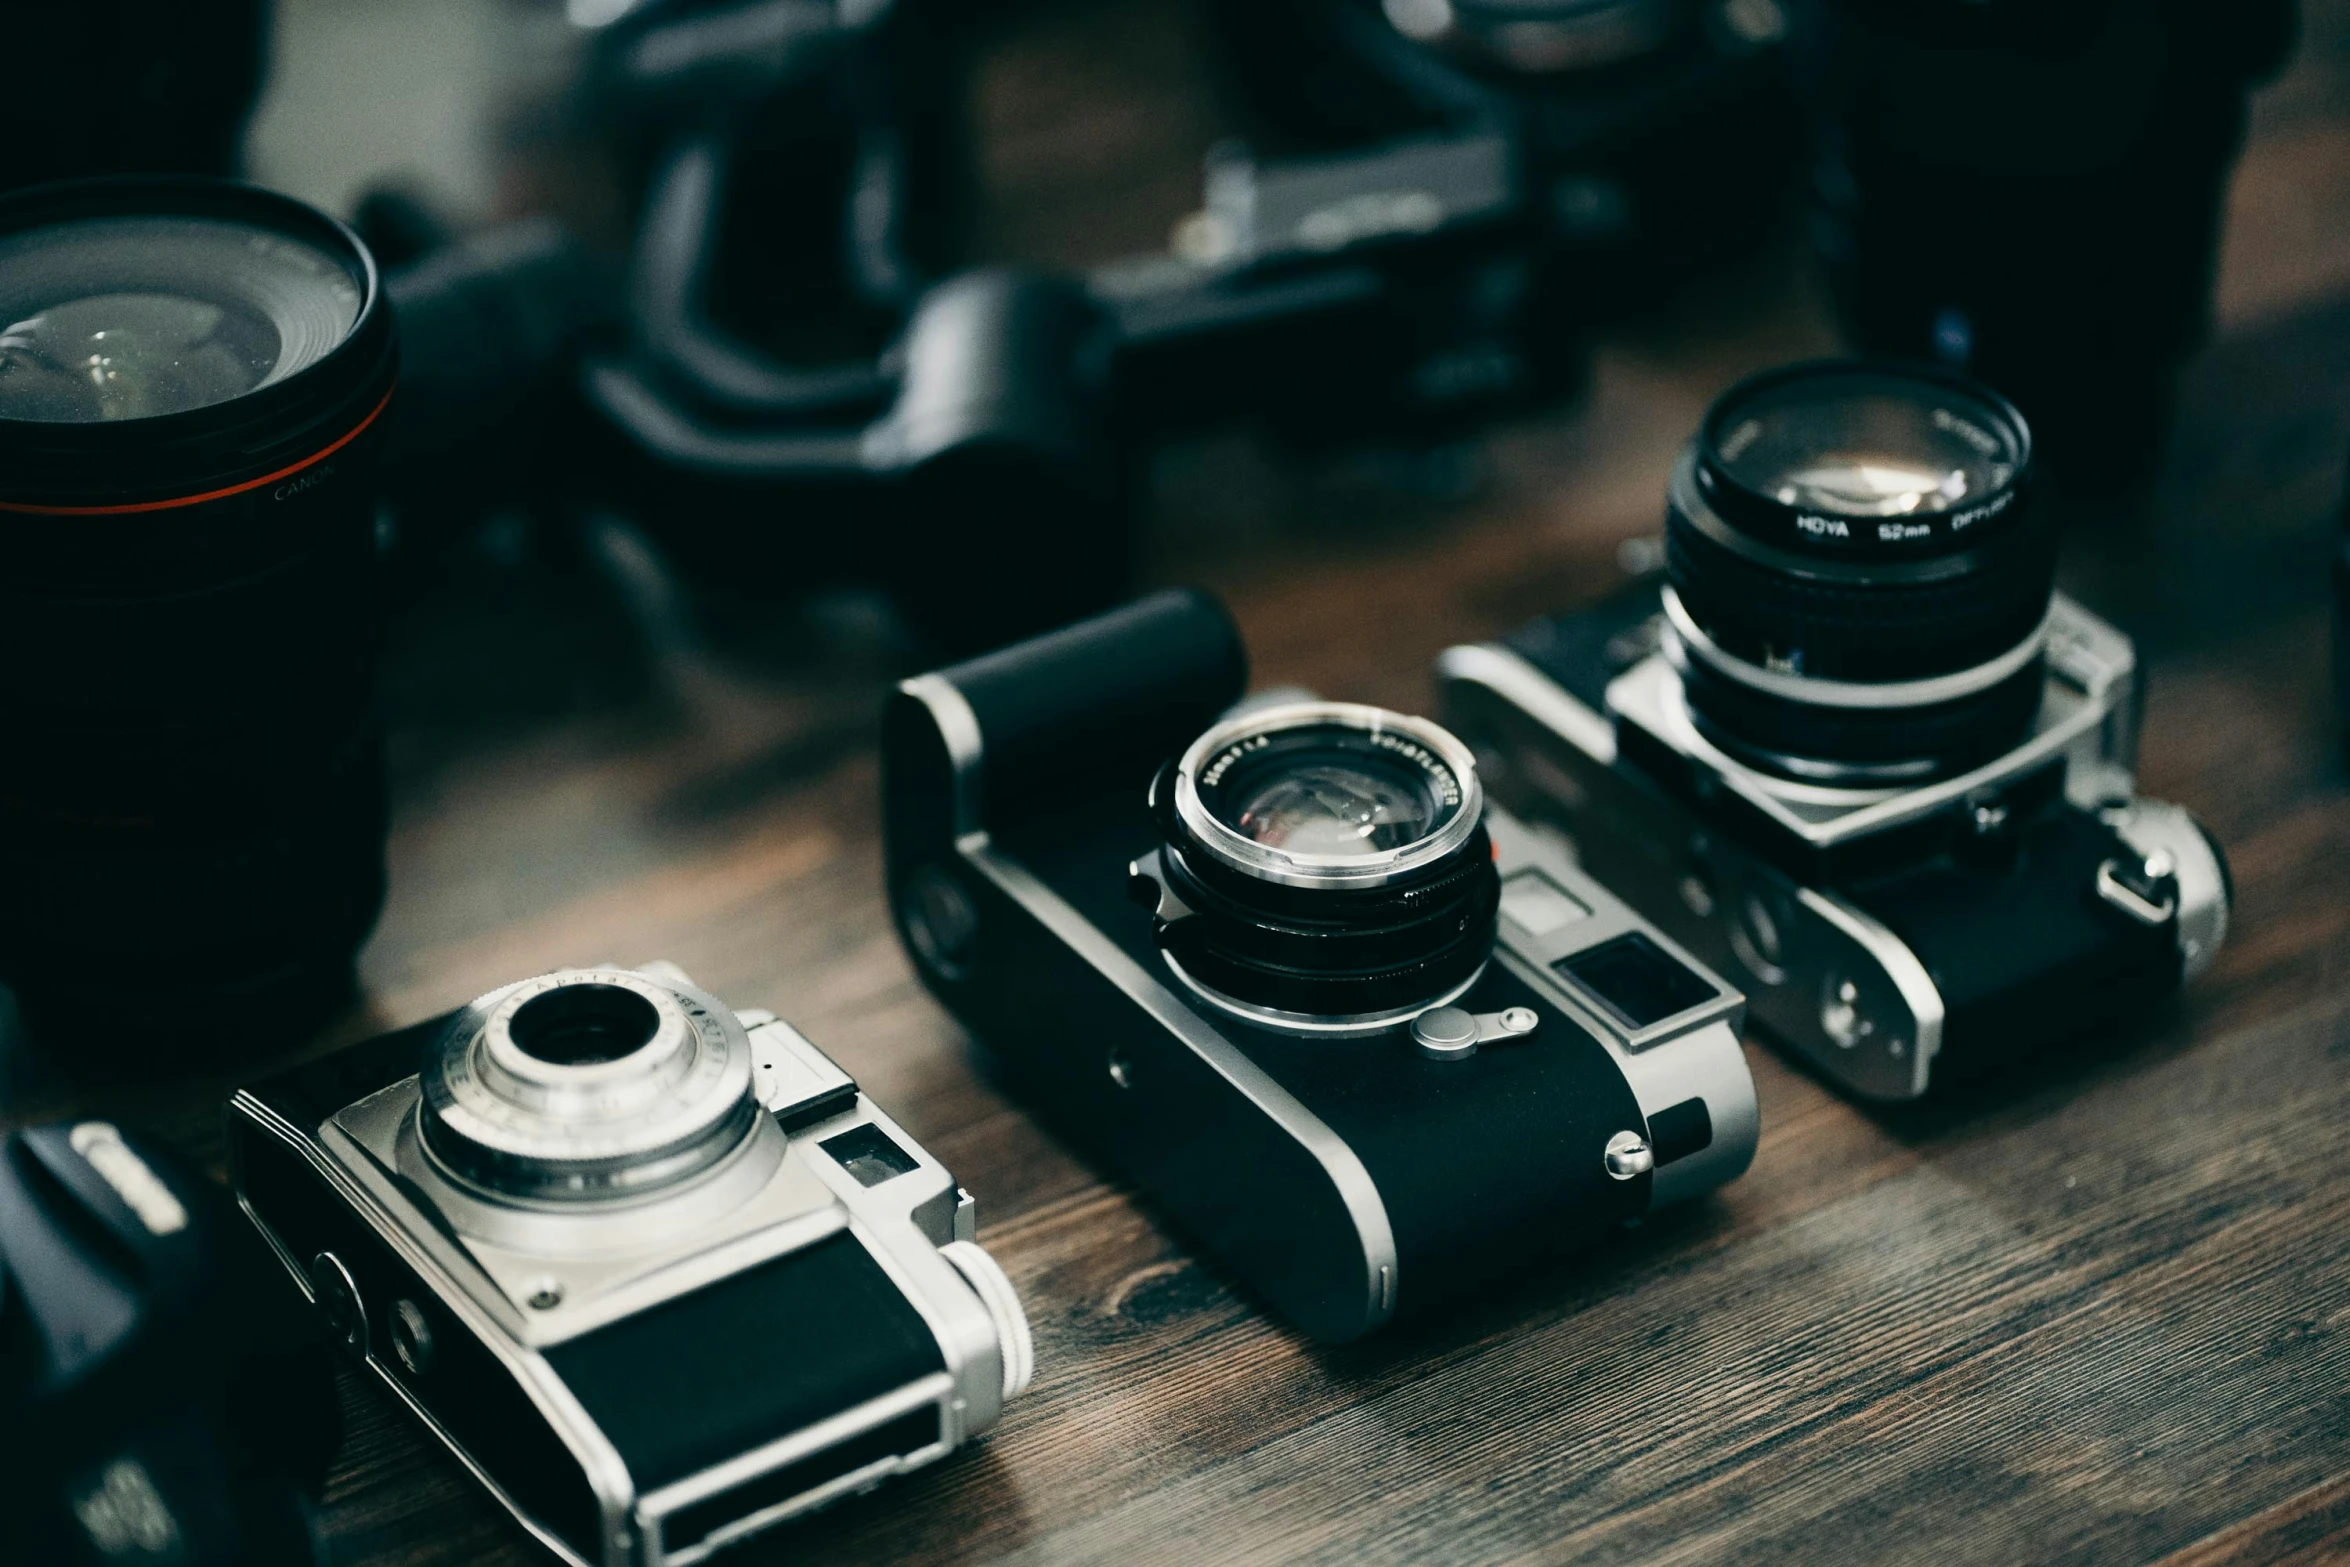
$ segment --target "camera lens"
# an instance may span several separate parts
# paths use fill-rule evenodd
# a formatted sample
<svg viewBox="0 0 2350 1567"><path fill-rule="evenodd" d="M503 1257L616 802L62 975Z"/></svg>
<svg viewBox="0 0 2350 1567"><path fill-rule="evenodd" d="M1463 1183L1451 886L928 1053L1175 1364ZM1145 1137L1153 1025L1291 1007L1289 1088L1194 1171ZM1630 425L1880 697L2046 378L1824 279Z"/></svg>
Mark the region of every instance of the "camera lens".
<svg viewBox="0 0 2350 1567"><path fill-rule="evenodd" d="M0 726L15 765L0 795L0 977L18 989L38 1033L49 1014L100 996L152 1038L293 1032L347 994L353 954L381 905L384 804L371 689L376 628L372 459L394 376L394 329L367 252L338 224L287 198L211 180L94 180L0 197Z"/></svg>
<svg viewBox="0 0 2350 1567"><path fill-rule="evenodd" d="M1923 366L1837 361L1788 367L1747 380L1718 400L1675 470L1666 509L1668 650L1680 668L1693 716L1719 744L1772 769L1818 780L1924 777L1971 765L2011 745L2039 709L2043 624L2053 586L2054 535L2044 509L2033 503L2030 431L2012 405L1968 378Z"/></svg>
<svg viewBox="0 0 2350 1567"><path fill-rule="evenodd" d="M557 989L527 1000L507 1023L517 1048L534 1059L554 1065L593 1065L624 1058L652 1042L660 1026L660 1012L639 994L613 985L581 984Z"/></svg>
<svg viewBox="0 0 2350 1567"><path fill-rule="evenodd" d="M1480 973L1491 948L1499 892L1473 759L1461 742L1436 725L1369 706L1300 702L1262 710L1212 728L1163 772L1153 789L1169 892L1184 915L1159 920L1160 942L1175 970L1210 1001L1255 1021L1292 1030L1350 1032L1381 1028L1459 993Z"/></svg>
<svg viewBox="0 0 2350 1567"><path fill-rule="evenodd" d="M758 1116L749 1040L734 1015L697 992L667 987L634 972L596 970L553 973L487 996L457 1015L421 1074L420 1130L425 1147L444 1170L496 1195L547 1200L594 1200L630 1196L673 1185L718 1164L750 1137Z"/></svg>

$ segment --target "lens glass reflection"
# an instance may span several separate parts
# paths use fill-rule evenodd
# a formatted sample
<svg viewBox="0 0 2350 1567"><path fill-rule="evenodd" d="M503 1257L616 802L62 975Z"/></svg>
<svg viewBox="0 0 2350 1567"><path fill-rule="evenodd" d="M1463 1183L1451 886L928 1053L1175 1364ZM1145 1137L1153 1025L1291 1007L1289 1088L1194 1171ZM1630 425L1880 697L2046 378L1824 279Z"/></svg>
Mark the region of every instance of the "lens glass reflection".
<svg viewBox="0 0 2350 1567"><path fill-rule="evenodd" d="M1427 835L1432 820L1425 798L1408 787L1408 781L1383 777L1354 766L1322 764L1302 766L1271 779L1241 804L1231 824L1255 842L1293 852L1326 855L1360 854L1401 847Z"/></svg>
<svg viewBox="0 0 2350 1567"><path fill-rule="evenodd" d="M1441 760L1416 742L1376 731L1335 724L1306 727L1236 744L1204 769L1202 801L1217 819L1253 843L1293 854L1326 857L1367 856L1405 848L1441 831L1460 804L1461 786Z"/></svg>
<svg viewBox="0 0 2350 1567"><path fill-rule="evenodd" d="M59 423L134 420L218 405L279 381L323 359L355 325L362 303L360 287L345 265L323 250L267 230L207 219L146 217L69 222L0 240L0 418Z"/></svg>
<svg viewBox="0 0 2350 1567"><path fill-rule="evenodd" d="M1885 518L1947 512L1996 493L2013 479L2020 455L2013 433L1996 411L1954 388L1869 372L1836 372L1770 384L1715 416L1715 447L1721 467L1737 484L1801 511L1857 518Z"/></svg>

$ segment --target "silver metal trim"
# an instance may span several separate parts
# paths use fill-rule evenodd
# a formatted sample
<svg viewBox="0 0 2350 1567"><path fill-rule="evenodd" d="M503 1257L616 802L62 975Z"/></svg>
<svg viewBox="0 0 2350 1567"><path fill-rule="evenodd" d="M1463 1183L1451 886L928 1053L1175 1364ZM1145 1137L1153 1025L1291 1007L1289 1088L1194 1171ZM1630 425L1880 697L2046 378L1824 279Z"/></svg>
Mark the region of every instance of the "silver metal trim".
<svg viewBox="0 0 2350 1567"><path fill-rule="evenodd" d="M1670 584L1660 590L1666 628L1663 646L1669 660L1676 652L1695 657L1719 674L1765 694L1802 705L1845 709L1895 711L1946 703L1986 691L2028 665L2044 652L2049 624L2048 614L2014 647L1981 664L1944 675L1900 681L1864 682L1834 680L1772 670L1752 663L1721 648L1695 622Z"/></svg>
<svg viewBox="0 0 2350 1567"><path fill-rule="evenodd" d="M1366 1259L1366 1327L1376 1328L1393 1315L1398 1267L1394 1234L1381 1195L1358 1156L1331 1129L1078 912L1013 859L982 839L964 844L966 860L1169 1031L1316 1159L1348 1208Z"/></svg>
<svg viewBox="0 0 2350 1567"><path fill-rule="evenodd" d="M1910 1012L1914 1036L1908 1045L1911 1067L1910 1097L1922 1096L1929 1085L1932 1061L1939 1052L1946 1015L1945 1003L1927 970L1905 943L1875 919L1834 896L1798 884L1796 892L1799 903L1868 952L1883 973L1897 988Z"/></svg>
<svg viewBox="0 0 2350 1567"><path fill-rule="evenodd" d="M1369 705L1313 701L1257 709L1217 723L1191 743L1178 762L1173 786L1175 815L1200 846L1233 869L1262 880L1308 889L1360 889L1384 885L1440 862L1470 841L1482 816L1483 794L1472 752L1454 736L1433 722ZM1373 736L1398 733L1426 748L1451 771L1462 795L1451 818L1434 833L1398 848L1359 855L1295 853L1261 844L1236 831L1207 810L1198 793L1198 773L1212 756L1237 742L1319 724L1352 728Z"/></svg>
<svg viewBox="0 0 2350 1567"><path fill-rule="evenodd" d="M948 1401L956 1390L956 1379L948 1371L940 1371L645 1494L636 1510L648 1562L668 1567L689 1567L722 1547L887 1475L909 1472L945 1456L954 1446L946 1416ZM663 1535L663 1525L681 1510L818 1453L928 1404L940 1408L940 1439L914 1453L886 1457L720 1526L691 1544L672 1551Z"/></svg>
<svg viewBox="0 0 2350 1567"><path fill-rule="evenodd" d="M1612 764L1617 750L1614 729L1605 717L1567 695L1556 683L1514 652L1492 644L1468 644L1449 648L1437 659L1438 682L1459 681L1483 685L1596 760Z"/></svg>
<svg viewBox="0 0 2350 1567"><path fill-rule="evenodd" d="M2002 785L2061 755L2069 774L2111 776L2126 783L2135 740L2131 711L2136 657L2126 637L2060 593L2053 596L2047 632L2046 694L2035 732L2005 754L1967 773L1913 786L1838 788L1780 778L1759 771L1711 743L1690 719L1678 673L1661 654L1651 655L1616 677L1607 688L1606 706L1619 722L1637 727L1671 750L1703 766L1781 829L1814 848L1831 848L1940 811L1973 792ZM1574 734L1561 729L1561 738L1577 744ZM1496 657L1516 657L1496 647Z"/></svg>
<svg viewBox="0 0 2350 1567"><path fill-rule="evenodd" d="M327 1155L325 1148L241 1089L230 1106L300 1156L371 1231L392 1250L509 1373L580 1467L598 1504L607 1567L625 1567L635 1559L632 1518L635 1484L617 1451L539 1354L518 1344L509 1330L481 1308L434 1257L382 1209L369 1191ZM575 1567L598 1567L563 1544L496 1483L455 1436L422 1406L371 1350L362 1360L405 1406L410 1408L525 1530ZM283 1243L240 1191L238 1202L309 1298L306 1270L295 1265Z"/></svg>
<svg viewBox="0 0 2350 1567"><path fill-rule="evenodd" d="M2218 852L2189 809L2169 802L2139 800L2103 814L2106 821L2124 841L2144 857L2160 852L2168 854L2177 880L2177 935L2182 961L2182 983L2191 981L2211 967L2225 941L2231 917L2225 872Z"/></svg>
<svg viewBox="0 0 2350 1567"><path fill-rule="evenodd" d="M924 703L947 751L952 770L954 835L958 839L982 829L983 741L978 718L963 693L941 673L929 673L900 682L899 691Z"/></svg>
<svg viewBox="0 0 2350 1567"><path fill-rule="evenodd" d="M1385 1012L1358 1016L1301 1014L1248 1003L1220 992L1191 976L1171 953L1162 951L1161 957L1174 976L1201 999L1221 1011L1251 1025L1301 1037L1314 1038L1363 1038L1392 1032L1428 1011L1448 1006L1467 993L1486 972L1484 962L1462 983L1434 998Z"/></svg>

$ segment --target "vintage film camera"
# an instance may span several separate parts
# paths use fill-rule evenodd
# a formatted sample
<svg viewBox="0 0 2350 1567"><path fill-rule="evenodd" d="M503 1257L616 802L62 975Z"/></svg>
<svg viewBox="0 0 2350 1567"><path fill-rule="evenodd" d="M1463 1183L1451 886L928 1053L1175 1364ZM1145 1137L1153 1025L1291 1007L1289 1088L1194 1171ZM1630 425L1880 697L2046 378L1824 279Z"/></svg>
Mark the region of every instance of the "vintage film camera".
<svg viewBox="0 0 2350 1567"><path fill-rule="evenodd" d="M1540 620L1503 643L1450 649L1439 664L1445 715L1476 749L1500 798L1570 833L1582 863L1690 948L1748 984L1756 1019L1830 1080L1868 1100L1911 1100L1945 1077L1985 1071L2168 995L2211 963L2227 929L2230 895L2223 854L2186 809L2134 796L2139 694L2132 642L2053 588L2054 528L2032 491L2030 432L2012 406L1968 378L1924 367L1856 362L1801 365L1751 378L1718 401L1672 473L1664 570L1591 610Z"/></svg>
<svg viewBox="0 0 2350 1567"><path fill-rule="evenodd" d="M1737 1035L1743 1000L1534 832L1487 808L1467 749L1432 723L1367 707L1296 700L1234 711L1247 674L1236 630L1213 599L1176 591L902 685L884 720L887 885L901 934L933 993L977 1032L1058 1127L1127 1172L1286 1318L1320 1339L1345 1340L1473 1293L1736 1177L1750 1161L1758 1129L1753 1088Z"/></svg>
<svg viewBox="0 0 2350 1567"><path fill-rule="evenodd" d="M228 1116L236 1182L245 1210L332 1329L541 1542L567 1562L612 1567L690 1564L755 1531L940 1458L990 1426L1032 1373L1030 1334L1013 1286L973 1239L973 1201L824 1054L769 1014L731 1012L667 965L556 971L492 992L458 1013L366 1043L237 1093Z"/></svg>

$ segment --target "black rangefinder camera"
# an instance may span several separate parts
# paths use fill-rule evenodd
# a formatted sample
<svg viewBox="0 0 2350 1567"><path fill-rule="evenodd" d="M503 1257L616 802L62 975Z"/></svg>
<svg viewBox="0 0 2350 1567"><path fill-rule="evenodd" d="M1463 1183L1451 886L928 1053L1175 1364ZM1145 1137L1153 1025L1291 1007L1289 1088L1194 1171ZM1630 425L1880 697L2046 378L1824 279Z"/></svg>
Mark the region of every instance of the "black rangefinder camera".
<svg viewBox="0 0 2350 1567"><path fill-rule="evenodd" d="M1060 1128L1130 1174L1286 1318L1317 1337L1343 1341L1448 1302L1735 1178L1749 1163L1758 1133L1754 1091L1737 1035L1743 999L1533 832L1487 808L1469 751L1435 724L1369 707L1296 699L1237 708L1247 670L1235 628L1213 599L1176 591L902 685L884 721L887 884L900 933L934 994L977 1032Z"/></svg>
<svg viewBox="0 0 2350 1567"><path fill-rule="evenodd" d="M1002 1270L973 1242L973 1201L824 1054L772 1015L731 1012L668 965L557 971L492 992L454 1015L382 1037L237 1093L228 1115L235 1179L244 1208L338 1339L432 1430L534 1537L567 1562L605 1567L681 1567L760 1529L938 1459L990 1426L1028 1380L1034 1359L1023 1309Z"/></svg>
<svg viewBox="0 0 2350 1567"><path fill-rule="evenodd" d="M1944 1078L1987 1070L2167 996L2211 962L2225 934L2231 899L2222 852L2189 812L2133 793L2140 696L2132 642L2053 588L2054 523L2033 492L2030 432L2011 404L1959 374L1892 363L1840 362L1792 366L1745 381L1716 402L1670 478L1663 569L1590 611L1538 621L1504 643L1450 649L1439 666L1446 719L1471 741L1499 797L1570 834L1582 862L1680 940L1748 986L1756 1020L1834 1082L1869 1100L1911 1100Z"/></svg>

